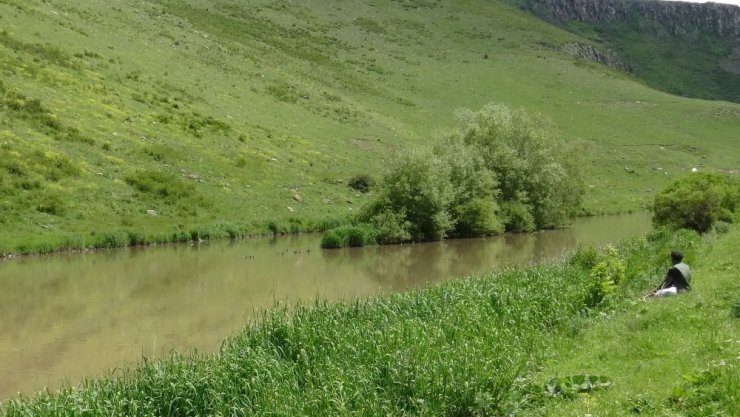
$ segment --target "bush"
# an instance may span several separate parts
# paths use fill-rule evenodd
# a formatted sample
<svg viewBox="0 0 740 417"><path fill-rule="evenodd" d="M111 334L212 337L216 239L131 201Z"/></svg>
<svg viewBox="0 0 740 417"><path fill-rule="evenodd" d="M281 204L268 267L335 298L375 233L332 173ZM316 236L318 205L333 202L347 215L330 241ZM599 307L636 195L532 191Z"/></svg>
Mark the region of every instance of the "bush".
<svg viewBox="0 0 740 417"><path fill-rule="evenodd" d="M412 240L417 241L439 240L447 236L464 237L480 236L502 232L503 227L497 212L496 198L497 194L496 181L492 172L485 168L483 159L476 153L475 149L465 145L459 137L450 137L438 142L431 148L419 148L397 158L381 183L376 199L364 208L360 217L364 221L373 223L379 231L379 240L384 243L395 243Z"/></svg>
<svg viewBox="0 0 740 417"><path fill-rule="evenodd" d="M157 171L140 171L130 175L125 178L126 182L140 192L151 195L172 202L179 199L192 196L194 192L194 186L183 182L180 178L168 173Z"/></svg>
<svg viewBox="0 0 740 417"><path fill-rule="evenodd" d="M448 209L453 226L447 234L457 237L475 237L503 232L503 224L498 214L498 206L496 202L499 193L497 188L498 184L493 172L486 168L484 161L479 152L473 147L466 145L460 137L454 136L445 139L437 143L434 148L435 154L439 156L449 168L449 180L452 190L452 197Z"/></svg>
<svg viewBox="0 0 740 417"><path fill-rule="evenodd" d="M621 259L617 250L611 246L607 248L606 253L598 263L591 270L587 296L584 304L589 307L594 307L598 305L608 296L614 293L620 283L625 277L625 264Z"/></svg>
<svg viewBox="0 0 740 417"><path fill-rule="evenodd" d="M360 192L365 193L369 192L371 187L375 185L373 178L368 175L360 175L353 177L349 180L348 185L351 188Z"/></svg>
<svg viewBox="0 0 740 417"><path fill-rule="evenodd" d="M375 244L377 240L377 230L371 225L364 224L362 225L350 227L347 232L347 244L351 247L360 247Z"/></svg>
<svg viewBox="0 0 740 417"><path fill-rule="evenodd" d="M527 230L528 216L523 214L522 207L530 213L536 229L551 228L566 224L574 217L580 207L583 185L582 165L573 150L538 127L536 122L525 112L512 110L504 105L489 104L479 111L463 110L458 116L462 124L461 136L464 142L482 156L486 168L492 171L498 181L499 203L518 202L517 215L511 218L517 225L507 223L507 229L518 229Z"/></svg>
<svg viewBox="0 0 740 417"><path fill-rule="evenodd" d="M536 127L535 122L522 111L512 111L507 106L489 105L477 112L467 110L460 113L462 127L459 133L442 139L429 148L420 148L399 156L381 182L376 198L364 208L360 218L375 225L379 231L379 242L390 243L411 240L415 241L438 240L447 236L472 237L499 233L505 229L512 231L529 231L560 226L568 222L579 210L583 185L579 162L565 146Z"/></svg>
<svg viewBox="0 0 740 417"><path fill-rule="evenodd" d="M438 240L444 238L454 224L448 211L453 195L453 188L450 179L450 169L443 159L436 155L428 148L419 148L399 157L393 164L385 178L375 201L365 208L361 216L362 221L369 221L379 214L391 211L404 217L401 223L412 240L417 241Z"/></svg>
<svg viewBox="0 0 740 417"><path fill-rule="evenodd" d="M653 206L653 223L657 226L664 226L674 230L684 228L692 229L702 233L706 232L718 221L732 223L737 216L740 205L740 180L718 173L693 173L678 179L656 195Z"/></svg>
<svg viewBox="0 0 740 417"><path fill-rule="evenodd" d="M535 219L527 205L518 201L508 201L501 204L502 216L506 226L506 231L515 232L530 232L536 229Z"/></svg>
<svg viewBox="0 0 740 417"><path fill-rule="evenodd" d="M323 234L320 246L325 249L336 249L341 248L346 246L346 244L343 240L344 235L343 237L336 228L328 230Z"/></svg>
<svg viewBox="0 0 740 417"><path fill-rule="evenodd" d="M347 247L361 247L376 244L378 236L378 231L373 225L367 224L360 224L356 225L342 225L326 231L322 237L321 247L327 249L333 249Z"/></svg>
<svg viewBox="0 0 740 417"><path fill-rule="evenodd" d="M378 242L384 244L392 244L405 242L411 240L410 226L410 222L406 220L406 216L405 211L395 212L389 208L385 210L374 214L370 220L377 229L378 233Z"/></svg>
<svg viewBox="0 0 740 417"><path fill-rule="evenodd" d="M589 270L593 269L599 261L599 254L597 250L592 246L579 246L571 255L568 260L568 262L570 265L578 267L582 269Z"/></svg>
<svg viewBox="0 0 740 417"><path fill-rule="evenodd" d="M127 246L129 243L129 235L125 232L119 231L121 232L107 232L100 235L99 239L95 242L93 246L99 248L119 248Z"/></svg>
<svg viewBox="0 0 740 417"><path fill-rule="evenodd" d="M36 208L40 212L56 216L62 216L66 213L67 209L67 205L62 197L56 194L47 194L42 197Z"/></svg>

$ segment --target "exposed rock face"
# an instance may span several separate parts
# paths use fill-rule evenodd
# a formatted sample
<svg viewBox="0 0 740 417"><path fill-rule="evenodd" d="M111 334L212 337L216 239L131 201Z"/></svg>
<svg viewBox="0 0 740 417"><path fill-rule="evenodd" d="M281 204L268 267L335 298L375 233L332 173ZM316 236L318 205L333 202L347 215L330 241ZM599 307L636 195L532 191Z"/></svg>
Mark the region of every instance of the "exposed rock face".
<svg viewBox="0 0 740 417"><path fill-rule="evenodd" d="M740 7L726 4L674 2L651 0L533 0L531 4L532 10L538 15L553 21L560 22L571 20L596 23L606 23L634 21L638 24L641 30L646 30L661 36L671 36L686 40L696 40L702 33L740 41Z"/></svg>
<svg viewBox="0 0 740 417"><path fill-rule="evenodd" d="M721 63L721 68L727 72L740 75L740 46L734 48L730 57L728 57L725 61Z"/></svg>
<svg viewBox="0 0 740 417"><path fill-rule="evenodd" d="M592 45L580 43L568 43L562 46L562 50L570 55L602 63L609 66L626 71L631 72L632 70L631 66L625 62L616 54L610 51L604 52L598 49Z"/></svg>

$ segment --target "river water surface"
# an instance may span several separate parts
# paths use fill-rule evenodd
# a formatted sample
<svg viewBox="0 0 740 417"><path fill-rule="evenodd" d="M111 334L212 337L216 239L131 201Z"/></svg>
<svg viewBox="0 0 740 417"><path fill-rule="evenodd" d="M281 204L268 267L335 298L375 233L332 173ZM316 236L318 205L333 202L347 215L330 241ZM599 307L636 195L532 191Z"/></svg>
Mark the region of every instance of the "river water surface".
<svg viewBox="0 0 740 417"><path fill-rule="evenodd" d="M241 328L257 312L281 302L292 303L317 299L339 300L405 290L456 277L488 272L504 266L517 265L560 256L563 252L581 245L600 246L645 233L651 228L648 214L578 219L571 228L553 231L419 244L321 251L319 235L305 235L188 245L174 245L61 255L17 258L0 263L0 400L9 398L20 392L30 394L46 387L54 389L64 382L77 384L83 376L102 376L106 370L135 364L143 354L161 355L173 350L210 352L216 350L225 337Z"/></svg>

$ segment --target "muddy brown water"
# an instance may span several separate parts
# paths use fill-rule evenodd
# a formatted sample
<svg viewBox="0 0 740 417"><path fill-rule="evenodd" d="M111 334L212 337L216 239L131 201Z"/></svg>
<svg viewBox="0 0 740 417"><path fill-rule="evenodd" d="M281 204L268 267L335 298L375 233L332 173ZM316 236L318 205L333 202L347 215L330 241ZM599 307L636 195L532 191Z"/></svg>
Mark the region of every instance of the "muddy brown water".
<svg viewBox="0 0 740 417"><path fill-rule="evenodd" d="M99 376L114 368L135 365L143 353L158 356L174 350L209 352L217 349L226 336L241 329L254 314L279 302L293 303L317 299L340 300L410 289L457 277L488 272L504 266L517 265L560 256L563 252L583 244L600 246L645 233L650 229L650 218L645 214L578 219L571 228L553 231L419 244L321 251L319 235L304 235L191 245L174 245L77 254L19 258L0 263L0 399L7 399L19 393L31 394L47 387L54 389L65 383L77 384L84 376Z"/></svg>

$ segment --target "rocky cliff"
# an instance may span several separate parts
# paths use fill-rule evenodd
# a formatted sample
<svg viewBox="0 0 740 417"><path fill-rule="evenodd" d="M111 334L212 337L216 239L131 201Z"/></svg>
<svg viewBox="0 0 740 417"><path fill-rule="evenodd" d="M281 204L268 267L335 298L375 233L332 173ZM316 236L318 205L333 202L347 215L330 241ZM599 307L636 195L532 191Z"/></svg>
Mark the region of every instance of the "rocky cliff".
<svg viewBox="0 0 740 417"><path fill-rule="evenodd" d="M650 86L676 95L740 103L740 6L714 3L695 3L653 0L507 0L588 40L558 46L561 50L571 55L600 62L629 72Z"/></svg>
<svg viewBox="0 0 740 417"><path fill-rule="evenodd" d="M571 20L594 23L608 23L629 22L637 24L639 28L662 37L677 37L684 40L696 40L702 35L716 36L735 41L740 41L740 7L732 5L713 3L696 3L649 0L533 0L529 2L531 10L536 14L551 21L562 22Z"/></svg>

